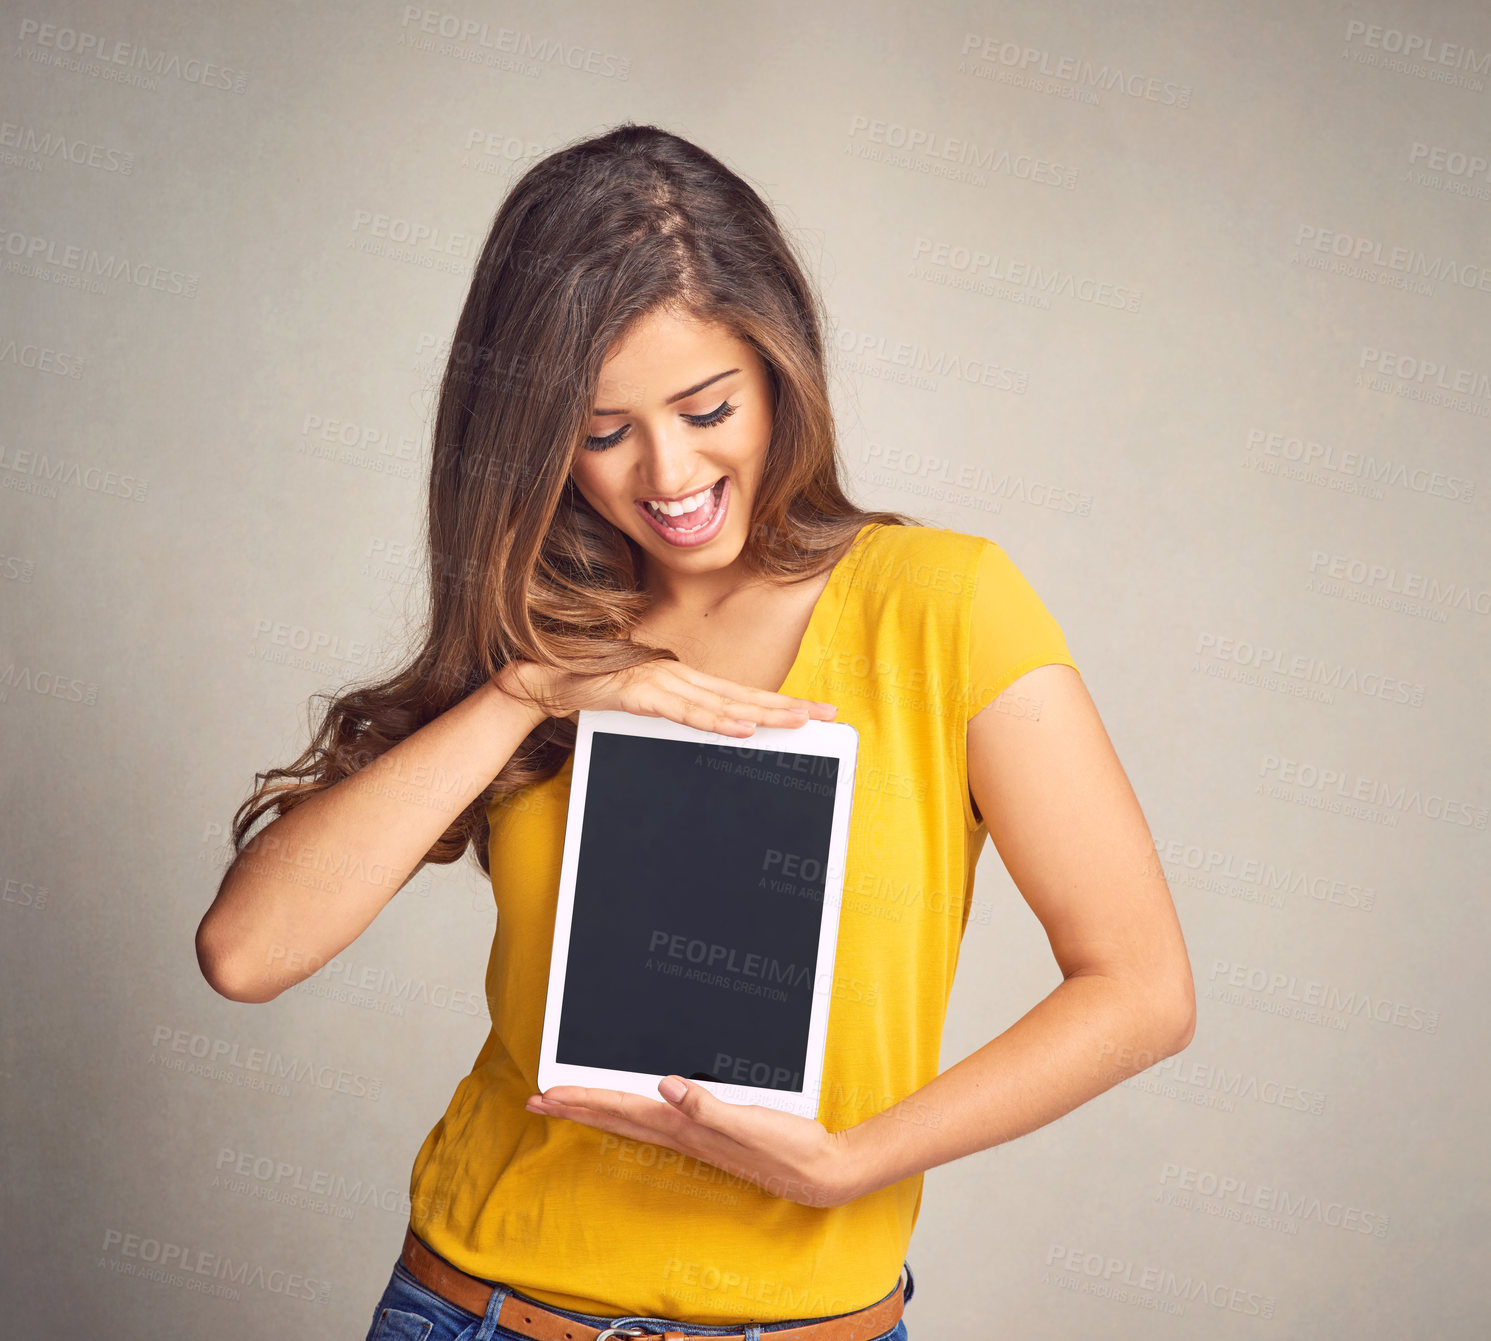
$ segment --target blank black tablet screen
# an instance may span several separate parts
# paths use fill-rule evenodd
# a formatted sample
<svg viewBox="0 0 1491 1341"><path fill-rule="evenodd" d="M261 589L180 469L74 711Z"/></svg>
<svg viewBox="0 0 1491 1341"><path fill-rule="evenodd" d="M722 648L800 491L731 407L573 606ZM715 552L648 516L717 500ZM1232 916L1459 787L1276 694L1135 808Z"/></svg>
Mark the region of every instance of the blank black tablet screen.
<svg viewBox="0 0 1491 1341"><path fill-rule="evenodd" d="M839 760L819 755L669 740L597 731L593 736L556 1057L562 1063L796 1090L802 1089Z"/></svg>

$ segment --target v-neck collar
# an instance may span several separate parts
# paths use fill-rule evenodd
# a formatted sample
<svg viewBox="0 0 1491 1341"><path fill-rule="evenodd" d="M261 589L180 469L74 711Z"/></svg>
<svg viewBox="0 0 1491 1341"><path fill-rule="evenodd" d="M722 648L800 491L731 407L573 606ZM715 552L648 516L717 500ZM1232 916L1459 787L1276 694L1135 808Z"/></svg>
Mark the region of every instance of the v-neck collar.
<svg viewBox="0 0 1491 1341"><path fill-rule="evenodd" d="M835 565L825 586L815 603L795 659L778 692L799 697L809 696L798 692L797 684L811 685L817 666L832 643L844 610L854 575L866 549L865 540L867 534L881 524L871 522L860 528L850 548ZM572 775L574 753L571 749L554 780Z"/></svg>
<svg viewBox="0 0 1491 1341"><path fill-rule="evenodd" d="M777 692L798 697L808 697L797 686L811 684L819 664L832 642L842 616L854 575L865 549L864 536L879 523L867 523L860 528L852 545L835 565L823 590L815 603L795 659Z"/></svg>

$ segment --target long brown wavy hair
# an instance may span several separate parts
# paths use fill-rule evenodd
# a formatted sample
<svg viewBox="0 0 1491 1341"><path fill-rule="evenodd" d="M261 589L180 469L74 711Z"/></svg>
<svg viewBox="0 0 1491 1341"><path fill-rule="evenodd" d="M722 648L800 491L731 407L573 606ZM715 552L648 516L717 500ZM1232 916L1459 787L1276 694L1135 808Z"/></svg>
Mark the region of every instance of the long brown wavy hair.
<svg viewBox="0 0 1491 1341"><path fill-rule="evenodd" d="M768 205L743 179L690 141L653 126L624 122L605 134L554 151L527 169L501 202L480 254L441 379L434 424L425 534L430 594L418 651L391 677L331 694L306 750L292 765L257 774L255 790L236 812L231 836L238 854L261 815L277 816L361 768L446 711L514 659L595 675L677 655L629 637L646 606L640 546L588 505L569 479L571 462L586 434L603 361L639 318L662 308L718 324L755 348L767 367L774 399L772 431L743 559L747 572L773 578L805 578L839 562L864 524L921 525L901 513L860 510L845 494L828 390L821 301ZM575 722L550 716L531 733L488 787L457 818L421 861L449 865L474 844L482 872L489 874L487 812L491 800L554 775L574 747Z"/></svg>

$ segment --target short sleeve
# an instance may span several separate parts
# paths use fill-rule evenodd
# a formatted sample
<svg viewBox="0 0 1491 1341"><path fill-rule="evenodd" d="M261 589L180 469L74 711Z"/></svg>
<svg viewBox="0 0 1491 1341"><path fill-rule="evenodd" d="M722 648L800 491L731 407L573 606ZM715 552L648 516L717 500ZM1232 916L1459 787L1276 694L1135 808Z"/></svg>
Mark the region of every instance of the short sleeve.
<svg viewBox="0 0 1491 1341"><path fill-rule="evenodd" d="M1062 629L1002 547L986 538L979 552L970 604L968 648L966 719L971 719L1023 674L1042 665L1065 664L1082 673L1070 654Z"/></svg>

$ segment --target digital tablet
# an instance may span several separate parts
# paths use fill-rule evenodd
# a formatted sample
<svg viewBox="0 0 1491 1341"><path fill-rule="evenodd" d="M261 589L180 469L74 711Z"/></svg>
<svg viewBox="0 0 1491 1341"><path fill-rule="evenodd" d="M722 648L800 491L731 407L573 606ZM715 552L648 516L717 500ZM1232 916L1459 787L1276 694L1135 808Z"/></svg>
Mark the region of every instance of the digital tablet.
<svg viewBox="0 0 1491 1341"><path fill-rule="evenodd" d="M538 1075L539 1089L569 1084L623 1090L662 1102L657 1085L669 1073L692 1079L726 1101L767 1105L809 1117L817 1117L833 979L859 733L847 724L810 721L798 728L759 728L746 739L625 712L582 710L579 715Z"/></svg>

